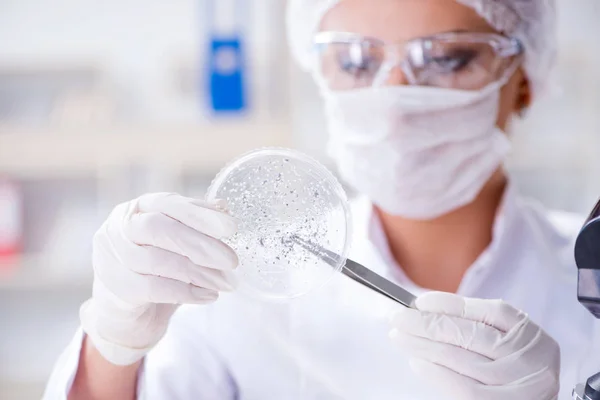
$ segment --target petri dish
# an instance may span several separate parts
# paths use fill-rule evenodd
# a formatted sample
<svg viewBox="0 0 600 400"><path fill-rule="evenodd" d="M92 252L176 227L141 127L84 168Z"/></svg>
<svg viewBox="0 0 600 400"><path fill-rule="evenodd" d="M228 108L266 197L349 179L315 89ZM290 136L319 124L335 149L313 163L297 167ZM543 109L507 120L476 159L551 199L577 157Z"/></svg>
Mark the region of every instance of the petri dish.
<svg viewBox="0 0 600 400"><path fill-rule="evenodd" d="M296 150L280 148L262 148L245 154L232 161L219 172L208 189L207 198L210 202L221 198L227 202L228 212L239 220L238 233L224 241L236 251L240 262L235 272L241 291L269 299L289 299L298 297L326 284L342 267L346 261L351 240L351 217L347 196L337 179L327 168L314 159ZM331 266L305 250L293 240L294 235L333 251L340 256L338 265Z"/></svg>

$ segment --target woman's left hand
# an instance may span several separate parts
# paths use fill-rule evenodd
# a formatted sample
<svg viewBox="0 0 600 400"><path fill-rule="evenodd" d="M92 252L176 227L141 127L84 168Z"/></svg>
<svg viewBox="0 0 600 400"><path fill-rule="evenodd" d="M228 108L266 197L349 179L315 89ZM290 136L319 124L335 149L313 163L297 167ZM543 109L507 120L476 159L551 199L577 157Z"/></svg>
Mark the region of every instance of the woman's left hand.
<svg viewBox="0 0 600 400"><path fill-rule="evenodd" d="M538 326L532 322L526 314L499 300L471 299L448 293L432 292L419 297L416 302L417 309L402 309L394 313L391 319L392 328L390 335L393 342L411 356L411 367L431 384L432 388L444 394L444 398L454 398L462 400L497 400L501 399L522 400L531 399L552 400L557 398L559 390L560 352L558 344Z"/></svg>

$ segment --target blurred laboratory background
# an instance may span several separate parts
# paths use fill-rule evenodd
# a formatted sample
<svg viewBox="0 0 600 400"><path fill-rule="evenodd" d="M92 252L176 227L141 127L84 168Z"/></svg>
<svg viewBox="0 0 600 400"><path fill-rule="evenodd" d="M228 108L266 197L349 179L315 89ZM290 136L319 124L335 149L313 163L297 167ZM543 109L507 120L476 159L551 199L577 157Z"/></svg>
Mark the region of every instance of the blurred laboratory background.
<svg viewBox="0 0 600 400"><path fill-rule="evenodd" d="M293 65L286 48L284 16L285 0L0 0L0 399L39 399L53 363L78 325L78 307L90 294L92 274L90 259L92 235L116 204L149 191L174 191L201 198L214 175L229 159L253 148L265 146L296 147L328 163L324 149L326 135L320 101L311 79ZM599 0L558 0L560 52L558 75L561 90L555 97L541 101L530 111L527 121L516 124L514 134L515 148L509 164L522 191L553 207L585 213L600 195L600 23Z"/></svg>

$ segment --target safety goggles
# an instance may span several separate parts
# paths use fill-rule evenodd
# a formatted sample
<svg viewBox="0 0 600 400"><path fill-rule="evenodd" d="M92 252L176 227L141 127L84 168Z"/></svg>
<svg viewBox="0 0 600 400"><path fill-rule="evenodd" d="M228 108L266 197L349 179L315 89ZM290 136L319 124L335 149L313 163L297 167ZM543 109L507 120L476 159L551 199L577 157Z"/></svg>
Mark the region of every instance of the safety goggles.
<svg viewBox="0 0 600 400"><path fill-rule="evenodd" d="M382 86L390 83L399 70L402 74L401 83L413 85L465 90L479 90L494 82L509 78L519 66L522 60L523 47L517 39L491 33L473 33L469 32L447 33L414 39L403 43L386 43L380 40L352 33L324 31L317 34L314 39L316 50L316 64L319 81L329 90L340 91L361 88Z"/></svg>

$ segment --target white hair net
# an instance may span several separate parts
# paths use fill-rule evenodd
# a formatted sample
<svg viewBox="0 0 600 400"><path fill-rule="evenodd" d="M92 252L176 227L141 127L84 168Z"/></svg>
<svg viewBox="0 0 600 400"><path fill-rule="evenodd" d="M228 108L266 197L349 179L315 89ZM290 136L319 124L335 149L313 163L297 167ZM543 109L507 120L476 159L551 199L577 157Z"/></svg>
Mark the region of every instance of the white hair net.
<svg viewBox="0 0 600 400"><path fill-rule="evenodd" d="M536 97L550 89L551 77L555 64L557 43L556 38L556 11L555 0L454 0L474 9L478 13L496 30L512 37L519 39L524 46L525 54L524 68L532 87L533 92ZM288 38L292 53L303 68L310 70L313 65L311 52L312 46L312 38L326 12L342 0L289 0L287 15Z"/></svg>

